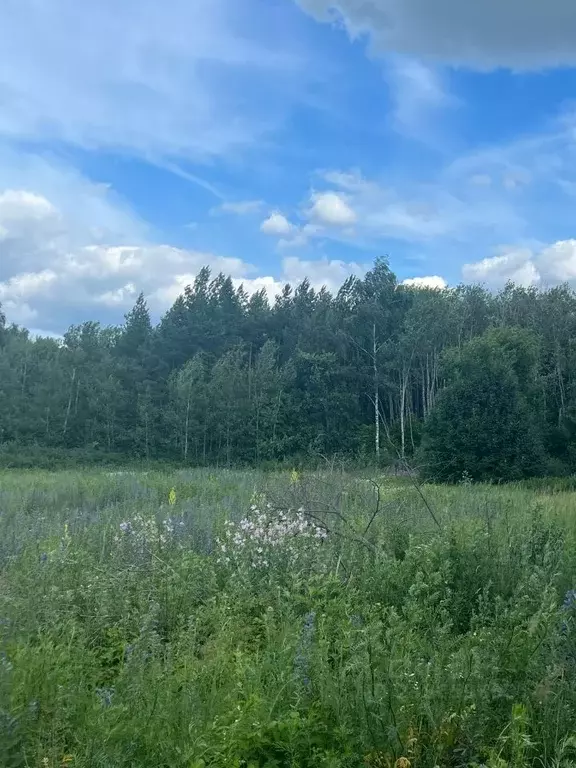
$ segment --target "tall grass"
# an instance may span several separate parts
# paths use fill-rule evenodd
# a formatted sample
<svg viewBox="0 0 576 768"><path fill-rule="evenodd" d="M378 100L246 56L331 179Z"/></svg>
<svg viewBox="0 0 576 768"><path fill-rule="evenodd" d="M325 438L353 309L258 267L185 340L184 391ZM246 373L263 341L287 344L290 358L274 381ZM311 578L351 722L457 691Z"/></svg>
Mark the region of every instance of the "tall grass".
<svg viewBox="0 0 576 768"><path fill-rule="evenodd" d="M198 470L168 473L0 472L0 766L101 768L305 767L564 766L576 765L576 550L576 494L561 490L477 486L412 488L409 484L334 473L308 475ZM273 529L280 517L308 520Z"/></svg>

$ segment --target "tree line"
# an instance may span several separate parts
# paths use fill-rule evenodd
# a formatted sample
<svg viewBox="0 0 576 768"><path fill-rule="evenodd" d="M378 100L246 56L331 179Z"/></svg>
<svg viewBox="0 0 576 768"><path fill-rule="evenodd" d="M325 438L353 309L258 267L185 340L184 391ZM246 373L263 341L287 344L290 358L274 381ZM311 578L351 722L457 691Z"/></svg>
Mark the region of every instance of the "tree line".
<svg viewBox="0 0 576 768"><path fill-rule="evenodd" d="M286 285L271 306L264 291L249 295L222 273L214 277L205 267L155 326L142 295L119 327L103 327L93 320L70 328L61 340L31 337L25 329L6 323L0 310L0 451L4 457L38 449L79 453L87 459L113 457L178 460L193 465L297 464L337 456L365 463L412 465L436 480L512 479L534 475L571 473L576 467L576 294L567 285L545 290L508 285L497 295L470 284L442 290L400 285L386 260L378 260L363 278L350 277L334 296L325 288L316 292L306 279L295 288Z"/></svg>

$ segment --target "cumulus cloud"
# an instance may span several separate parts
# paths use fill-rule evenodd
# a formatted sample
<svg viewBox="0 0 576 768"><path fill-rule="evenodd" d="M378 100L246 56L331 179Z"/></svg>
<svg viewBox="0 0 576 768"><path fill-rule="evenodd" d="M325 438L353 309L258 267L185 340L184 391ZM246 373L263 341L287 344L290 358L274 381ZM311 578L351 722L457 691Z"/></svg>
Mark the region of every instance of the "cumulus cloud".
<svg viewBox="0 0 576 768"><path fill-rule="evenodd" d="M502 287L509 281L521 286L527 287L537 284L540 280L540 275L537 268L532 259L532 253L528 248L510 251L497 256L487 258L474 263L465 264L462 269L462 275L465 282L480 283L492 289L497 289Z"/></svg>
<svg viewBox="0 0 576 768"><path fill-rule="evenodd" d="M96 316L104 322L117 322L141 290L149 295L152 308L161 312L167 305L164 295L184 275L193 275L205 264L240 278L250 274L250 266L240 259L228 258L195 250L187 250L156 243L148 227L105 186L91 183L73 171L38 158L23 156L16 159L4 151L0 156L0 301L10 321L58 333L71 324Z"/></svg>
<svg viewBox="0 0 576 768"><path fill-rule="evenodd" d="M70 323L97 317L106 322L117 321L134 302L141 290L146 294L152 310L158 313L166 309L187 284L191 283L202 266L208 265L216 272L222 271L241 278L251 273L253 268L241 260L190 249L182 249L163 244L113 245L96 245L82 243L69 235L64 233L56 245L47 249L42 241L42 229L31 219L25 239L12 238L12 254L14 258L10 266L3 262L5 268L14 271L13 275L0 282L0 300L10 321L30 325L32 320L47 330L59 332ZM45 267L33 271L21 272L16 258L20 247L25 252L33 246ZM4 254L0 243L0 256Z"/></svg>
<svg viewBox="0 0 576 768"><path fill-rule="evenodd" d="M209 266L214 273L223 272L230 275L235 286L243 284L249 293L264 289L272 301L285 282L297 282L309 275L314 286L335 289L352 273L364 273L365 266L326 259L305 261L292 257L284 259L275 274L263 274L242 259L195 249L180 248L156 241L153 233L106 187L95 185L66 168L50 165L39 159L29 160L28 172L19 173L27 188L14 187L10 156L4 155L0 164L0 302L9 320L54 335L60 334L71 324L94 318L104 323L117 323L143 291L155 316L161 315L193 280L202 266Z"/></svg>
<svg viewBox="0 0 576 768"><path fill-rule="evenodd" d="M534 286L549 287L563 283L569 283L576 289L576 238L556 242L536 250L528 248L508 249L497 255L477 262L464 265L462 275L466 282L481 283L492 289L502 288L509 281L525 287Z"/></svg>
<svg viewBox="0 0 576 768"><path fill-rule="evenodd" d="M293 230L293 226L283 214L278 211L274 211L262 223L260 227L261 232L268 235L283 236L289 235Z"/></svg>
<svg viewBox="0 0 576 768"><path fill-rule="evenodd" d="M543 249L536 257L536 264L545 282L553 283L568 282L575 284L576 278L576 239L568 239L570 240L559 241Z"/></svg>
<svg viewBox="0 0 576 768"><path fill-rule="evenodd" d="M489 195L469 197L469 184L458 180L449 184L441 177L436 184L419 184L413 181L387 184L368 178L356 171L333 170L322 174L323 179L331 188L326 194L329 200L334 196L339 199L344 196L347 208L353 213L354 231L335 232L326 230L318 234L348 238L359 244L378 244L385 239L392 238L407 242L429 242L443 238L456 240L482 231L501 232L503 236L518 225L517 217L512 209ZM345 223L353 223L351 217Z"/></svg>
<svg viewBox="0 0 576 768"><path fill-rule="evenodd" d="M433 275L435 276L429 276L409 278L402 281L402 284L410 287L419 288L444 289L447 287L447 283L445 279L439 276Z"/></svg>
<svg viewBox="0 0 576 768"><path fill-rule="evenodd" d="M530 0L488 0L478 3L455 0L437 0L433 3L421 0L295 0L300 6L321 21L342 20L353 39L368 34L374 50L383 53L400 53L483 70L505 67L516 69L530 69L576 64L576 18L572 0Z"/></svg>
<svg viewBox="0 0 576 768"><path fill-rule="evenodd" d="M328 192L313 193L310 207L308 214L311 219L323 225L340 227L349 226L355 223L357 219L356 213L353 210L343 196L329 190Z"/></svg>
<svg viewBox="0 0 576 768"><path fill-rule="evenodd" d="M341 260L324 258L313 260L302 260L292 256L284 259L282 263L284 282L295 283L301 282L305 277L309 280L312 287L318 290L325 286L332 292L336 292L350 275L363 277L370 265L353 262L346 262Z"/></svg>

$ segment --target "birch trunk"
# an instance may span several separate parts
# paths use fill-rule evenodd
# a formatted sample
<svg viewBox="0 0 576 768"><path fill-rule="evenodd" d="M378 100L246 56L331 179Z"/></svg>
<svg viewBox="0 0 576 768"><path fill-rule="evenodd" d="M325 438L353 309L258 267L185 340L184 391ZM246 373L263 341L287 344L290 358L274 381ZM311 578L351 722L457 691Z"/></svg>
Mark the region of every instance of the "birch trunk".
<svg viewBox="0 0 576 768"><path fill-rule="evenodd" d="M191 402L191 397L190 392L188 393L187 404L185 422L185 433L184 456L184 460L187 461L188 454L189 436L189 418Z"/></svg>
<svg viewBox="0 0 576 768"><path fill-rule="evenodd" d="M374 408L375 430L375 452L378 465L380 461L380 427L379 404L379 389L378 374L377 355L376 332L376 325L374 322L373 327L373 347L372 351L373 355L374 394Z"/></svg>
<svg viewBox="0 0 576 768"><path fill-rule="evenodd" d="M66 435L68 426L69 420L72 404L74 385L76 378L76 368L73 368L71 379L70 389L68 402L65 417L63 428L63 435Z"/></svg>

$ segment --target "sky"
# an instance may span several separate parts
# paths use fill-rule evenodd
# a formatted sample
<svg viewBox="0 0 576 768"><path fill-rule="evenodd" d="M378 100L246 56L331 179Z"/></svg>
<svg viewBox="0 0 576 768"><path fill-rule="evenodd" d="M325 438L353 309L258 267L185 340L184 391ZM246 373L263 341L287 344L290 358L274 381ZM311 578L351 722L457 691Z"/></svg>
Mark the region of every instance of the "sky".
<svg viewBox="0 0 576 768"><path fill-rule="evenodd" d="M495 291L509 281L546 288L566 281L576 287L576 9L573 0L281 0L151 0L0 0L0 301L8 319L41 334L56 334L87 319L118 324L143 291L155 318L160 317L204 264L230 275L250 292L264 287L272 299L283 283L309 278L313 286L336 290L350 274L362 275L378 257L386 256L400 281L438 287L478 282Z"/></svg>

